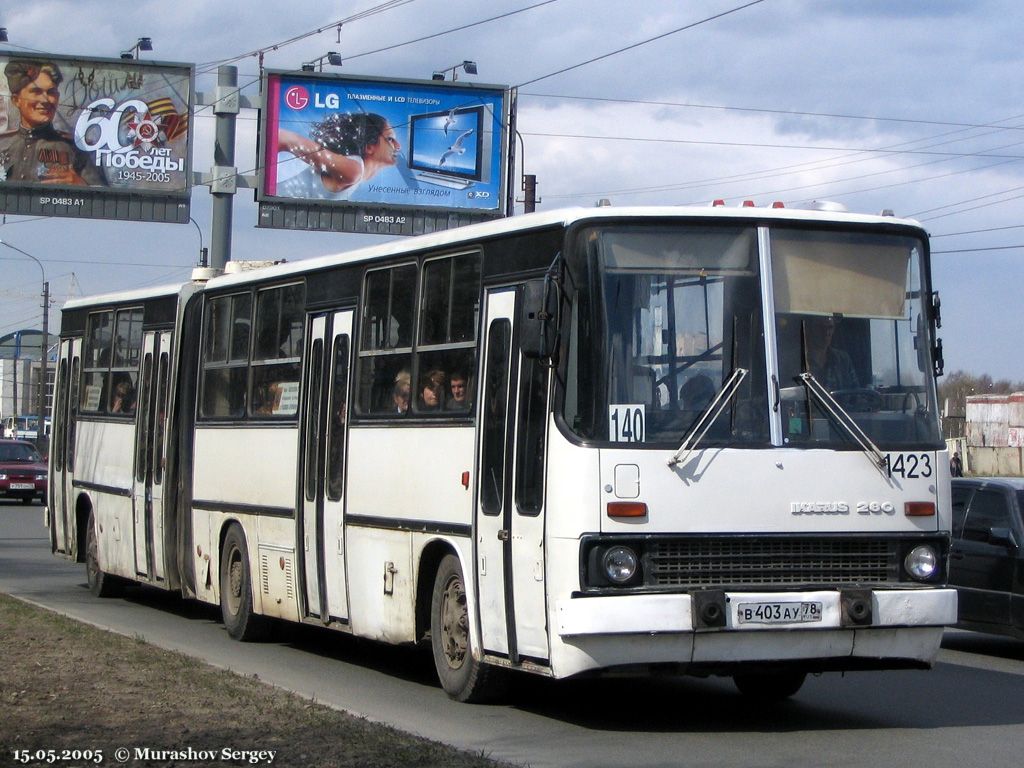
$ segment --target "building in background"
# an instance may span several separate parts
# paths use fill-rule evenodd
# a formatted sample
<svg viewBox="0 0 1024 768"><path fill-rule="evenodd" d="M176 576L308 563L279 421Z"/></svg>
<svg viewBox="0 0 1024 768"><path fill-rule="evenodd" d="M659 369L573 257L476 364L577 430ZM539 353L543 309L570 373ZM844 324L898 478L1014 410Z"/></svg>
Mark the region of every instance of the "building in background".
<svg viewBox="0 0 1024 768"><path fill-rule="evenodd" d="M41 364L41 331L37 329L23 329L0 337L0 420L5 420L13 416L23 416L38 417L39 410L38 399ZM46 416L50 418L58 336L49 334L48 359L46 379Z"/></svg>

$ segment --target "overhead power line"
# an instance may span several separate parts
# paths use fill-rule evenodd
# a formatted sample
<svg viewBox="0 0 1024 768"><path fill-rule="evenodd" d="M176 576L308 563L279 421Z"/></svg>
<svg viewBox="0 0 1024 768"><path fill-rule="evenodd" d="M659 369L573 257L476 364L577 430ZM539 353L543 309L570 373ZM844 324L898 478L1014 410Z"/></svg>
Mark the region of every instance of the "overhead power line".
<svg viewBox="0 0 1024 768"><path fill-rule="evenodd" d="M542 0L544 1L515 10L495 16L410 40L365 52L342 57L342 61L345 62L366 56L389 51L405 46L414 44L486 24L557 2L559 0Z"/></svg>
<svg viewBox="0 0 1024 768"><path fill-rule="evenodd" d="M948 157L972 157L992 159L1024 160L1024 155L1009 155L972 152L943 152L920 149L898 149L817 145L720 141L624 136L609 136L539 132L529 132L523 131L522 135L527 136L581 140L623 141L636 142L754 148L810 150L838 152L851 152L885 154L915 154Z"/></svg>
<svg viewBox="0 0 1024 768"><path fill-rule="evenodd" d="M950 250L935 250L931 251L932 255L941 254L952 254L978 252L1024 249L1024 244L1017 245L997 246Z"/></svg>
<svg viewBox="0 0 1024 768"><path fill-rule="evenodd" d="M522 82L517 87L521 88L550 78L623 53L710 22L740 11L764 2L764 0L754 0L745 4L705 18L613 51L600 55L536 78Z"/></svg>

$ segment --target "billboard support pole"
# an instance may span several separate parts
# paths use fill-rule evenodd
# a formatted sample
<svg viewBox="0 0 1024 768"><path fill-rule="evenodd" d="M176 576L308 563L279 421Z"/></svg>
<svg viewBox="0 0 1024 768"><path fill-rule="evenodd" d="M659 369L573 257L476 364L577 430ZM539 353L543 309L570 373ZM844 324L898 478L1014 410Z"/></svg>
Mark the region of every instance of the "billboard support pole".
<svg viewBox="0 0 1024 768"><path fill-rule="evenodd" d="M240 102L237 84L237 66L223 65L218 68L218 81L214 112L216 116L216 127L214 149L214 163L211 191L213 198L211 218L211 267L222 271L231 257L231 233L237 170L234 166L236 121Z"/></svg>
<svg viewBox="0 0 1024 768"><path fill-rule="evenodd" d="M44 456L48 456L49 446L49 437L46 433L45 426L47 407L48 346L49 337L48 319L50 298L48 281L43 281L42 306L43 310L41 351L39 375L37 438L36 443L39 450Z"/></svg>

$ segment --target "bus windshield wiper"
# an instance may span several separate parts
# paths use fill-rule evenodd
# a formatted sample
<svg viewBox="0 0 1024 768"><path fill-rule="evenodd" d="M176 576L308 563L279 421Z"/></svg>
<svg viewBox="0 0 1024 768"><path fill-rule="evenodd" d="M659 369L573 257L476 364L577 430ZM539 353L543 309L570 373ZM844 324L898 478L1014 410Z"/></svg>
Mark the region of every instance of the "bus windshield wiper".
<svg viewBox="0 0 1024 768"><path fill-rule="evenodd" d="M821 383L809 372L802 372L799 377L805 385L810 395L816 398L827 413L837 423L849 434L876 468L885 475L886 459L880 450L860 427L853 418Z"/></svg>
<svg viewBox="0 0 1024 768"><path fill-rule="evenodd" d="M736 368L713 399L704 409L684 437L679 449L666 463L671 467L685 462L723 411L735 394L744 378L748 373L748 369Z"/></svg>

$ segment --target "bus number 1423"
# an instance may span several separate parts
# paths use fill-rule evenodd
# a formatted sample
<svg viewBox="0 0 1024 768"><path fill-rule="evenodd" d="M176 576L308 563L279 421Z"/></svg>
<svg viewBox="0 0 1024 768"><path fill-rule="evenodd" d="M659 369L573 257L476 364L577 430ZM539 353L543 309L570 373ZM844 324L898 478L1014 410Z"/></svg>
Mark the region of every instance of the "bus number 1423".
<svg viewBox="0 0 1024 768"><path fill-rule="evenodd" d="M898 476L908 479L927 478L932 476L931 456L927 453L916 454L912 453L886 454L885 463L889 476Z"/></svg>

